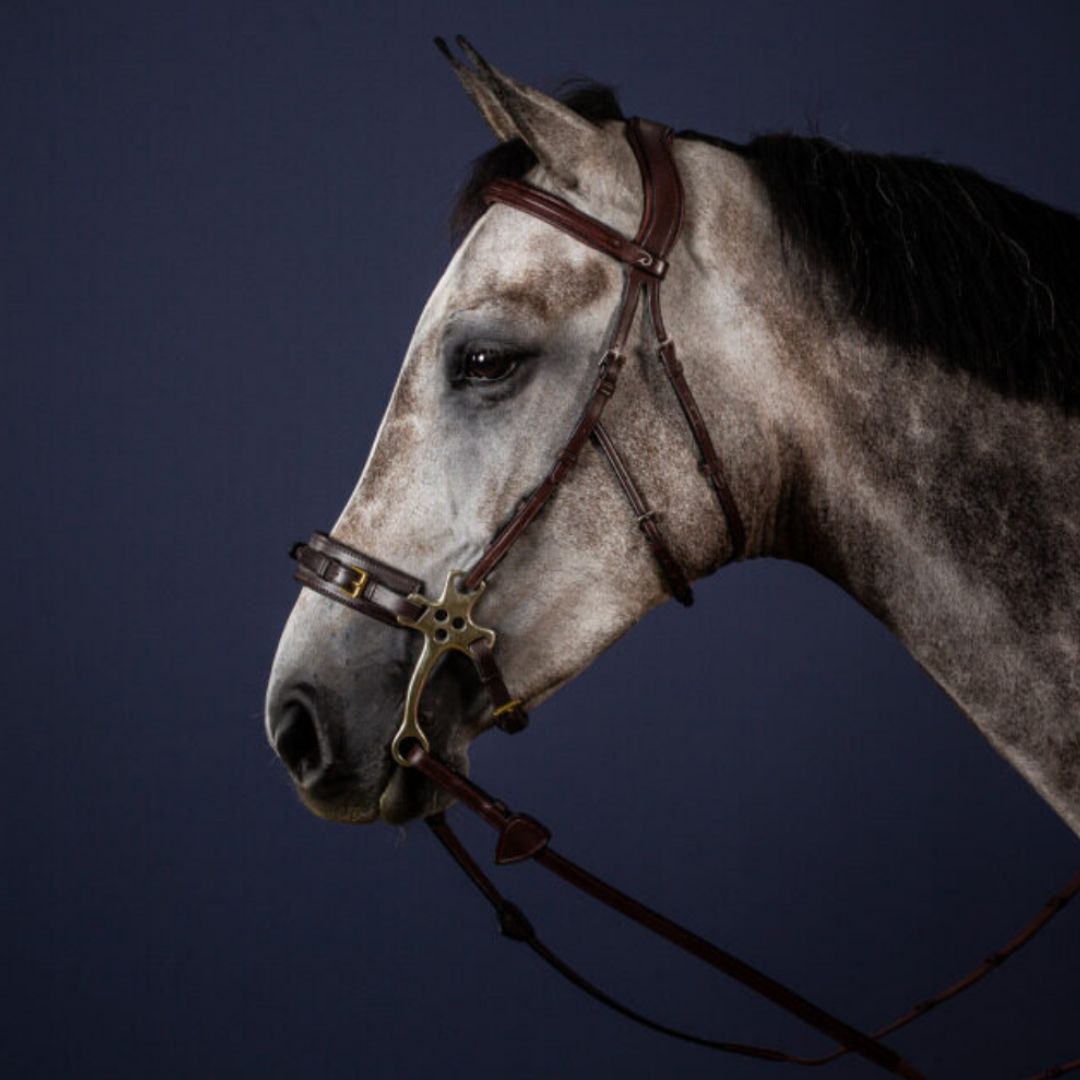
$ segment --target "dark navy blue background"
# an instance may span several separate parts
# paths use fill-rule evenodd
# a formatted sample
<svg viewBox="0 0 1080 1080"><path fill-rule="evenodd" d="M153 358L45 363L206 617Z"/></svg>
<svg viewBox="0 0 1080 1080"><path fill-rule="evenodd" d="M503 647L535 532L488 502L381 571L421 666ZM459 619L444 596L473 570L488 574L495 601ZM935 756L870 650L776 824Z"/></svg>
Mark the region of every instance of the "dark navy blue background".
<svg viewBox="0 0 1080 1080"><path fill-rule="evenodd" d="M285 553L290 540L333 522L361 467L416 317L448 256L445 215L465 163L491 140L428 39L464 30L499 66L542 86L581 72L618 85L627 111L728 136L811 125L856 147L926 153L971 165L1038 197L1080 211L1080 18L1073 3L551 3L541 8L498 3L9 3L0 8L2 174L5 645L2 1047L5 1075L24 1077L437 1077L766 1077L776 1070L667 1042L597 1008L494 934L489 913L423 831L332 827L303 812L264 741L260 708L271 655L295 594ZM952 979L1014 931L1080 864L1077 840L948 703L890 636L846 596L804 568L769 561L732 568L702 587L693 611L662 609L541 710L520 740L489 736L474 749L475 776L549 822L564 850L855 1022L871 1026ZM894 1042L933 1076L1014 1078L1080 1052L1080 912L1070 911L1000 975ZM520 868L499 877L550 940L635 1003L718 1036L817 1048L813 1034ZM868 1075L850 1062L835 1077Z"/></svg>

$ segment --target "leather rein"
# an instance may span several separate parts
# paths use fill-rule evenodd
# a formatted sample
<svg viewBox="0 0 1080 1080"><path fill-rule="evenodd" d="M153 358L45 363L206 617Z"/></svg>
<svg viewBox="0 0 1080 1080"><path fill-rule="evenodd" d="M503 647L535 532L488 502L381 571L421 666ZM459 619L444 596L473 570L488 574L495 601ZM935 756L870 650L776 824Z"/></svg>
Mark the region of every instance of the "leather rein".
<svg viewBox="0 0 1080 1080"><path fill-rule="evenodd" d="M982 979L1031 938L1080 890L1080 872L1048 902L1030 925L965 977L873 1034L866 1034L836 1018L787 987L617 889L551 849L549 829L528 815L514 812L434 755L421 723L420 700L430 676L447 651L461 651L471 659L492 704L492 723L513 734L528 724L523 702L510 693L495 657L496 632L473 621L473 609L486 588L488 578L569 475L587 444L592 443L608 461L672 596L687 606L694 601L687 575L669 547L655 512L649 508L602 418L625 362L628 339L643 298L659 362L676 396L699 454L699 467L726 521L733 560L745 553L746 531L709 433L662 320L660 290L682 222L684 201L681 180L671 151L672 129L635 117L625 129L641 173L644 203L640 226L631 240L552 194L519 180L495 179L484 190L485 203L502 203L531 214L623 264L624 291L602 351L595 380L574 428L544 479L525 497L469 570L449 572L440 597L428 598L420 580L321 532L292 548L296 581L324 596L389 625L419 631L424 640L407 689L403 718L389 749L398 766L415 769L497 831L496 863L502 865L533 859L570 884L736 980L834 1040L839 1048L821 1057L806 1057L768 1048L701 1037L659 1023L618 1002L570 967L541 941L523 911L504 897L464 847L441 811L425 819L435 836L494 908L501 934L523 943L584 992L631 1019L664 1034L724 1052L791 1064L821 1065L851 1052L896 1075L919 1079L923 1074L880 1040ZM1040 1074L1037 1080L1080 1069L1080 1058Z"/></svg>

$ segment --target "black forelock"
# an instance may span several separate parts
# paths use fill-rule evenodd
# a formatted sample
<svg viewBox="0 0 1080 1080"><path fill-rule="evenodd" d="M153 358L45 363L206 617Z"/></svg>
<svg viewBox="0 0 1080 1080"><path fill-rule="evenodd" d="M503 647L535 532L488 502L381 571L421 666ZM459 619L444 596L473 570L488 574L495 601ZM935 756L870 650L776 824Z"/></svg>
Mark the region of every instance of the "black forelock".
<svg viewBox="0 0 1080 1080"><path fill-rule="evenodd" d="M853 151L822 138L769 133L742 145L688 130L679 137L717 144L744 157L764 186L787 252L794 257L815 300L834 315L853 318L873 337L907 351L923 353L953 369L964 370L1010 396L1054 401L1070 411L1080 411L1080 220L960 166L945 165L925 158ZM474 162L453 211L452 231L461 238L484 211L482 188L495 177L521 178L537 161L520 139L493 147ZM617 97L609 87L578 81L565 87L559 99L593 122L624 119Z"/></svg>

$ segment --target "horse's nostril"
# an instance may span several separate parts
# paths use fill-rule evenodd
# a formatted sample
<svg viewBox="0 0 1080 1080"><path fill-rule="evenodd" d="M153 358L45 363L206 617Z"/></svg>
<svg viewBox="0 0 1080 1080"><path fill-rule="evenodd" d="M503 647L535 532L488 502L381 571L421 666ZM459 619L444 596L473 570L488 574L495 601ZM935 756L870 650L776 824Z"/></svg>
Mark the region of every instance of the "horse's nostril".
<svg viewBox="0 0 1080 1080"><path fill-rule="evenodd" d="M320 767L322 755L314 716L308 707L302 702L294 700L284 706L281 718L274 736L274 746L278 754L298 780L302 782Z"/></svg>

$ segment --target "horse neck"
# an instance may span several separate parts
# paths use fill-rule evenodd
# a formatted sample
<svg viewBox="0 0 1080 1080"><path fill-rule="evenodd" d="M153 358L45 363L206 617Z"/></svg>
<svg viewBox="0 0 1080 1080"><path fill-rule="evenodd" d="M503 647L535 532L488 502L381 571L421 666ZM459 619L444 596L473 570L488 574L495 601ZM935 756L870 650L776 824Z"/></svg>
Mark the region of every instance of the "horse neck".
<svg viewBox="0 0 1080 1080"><path fill-rule="evenodd" d="M887 625L965 714L1075 830L1080 833L1080 458L1080 422L1051 403L1009 400L961 371L869 341L854 324L830 322L806 296L792 258L784 255L764 194L736 156L693 146L684 149L682 164L696 212L689 215L687 242L704 274L709 313L691 346L699 352L703 401L714 425L724 431L724 453L750 534L749 555L776 555L804 562L834 580Z"/></svg>
<svg viewBox="0 0 1080 1080"><path fill-rule="evenodd" d="M948 371L930 359L892 354L849 331L831 335L795 376L802 401L796 424L799 463L784 488L790 493L775 528L775 553L801 560L833 579L886 624L974 724L1079 834L1080 824L1080 604L1080 427L1054 406L1006 399L966 375Z"/></svg>

